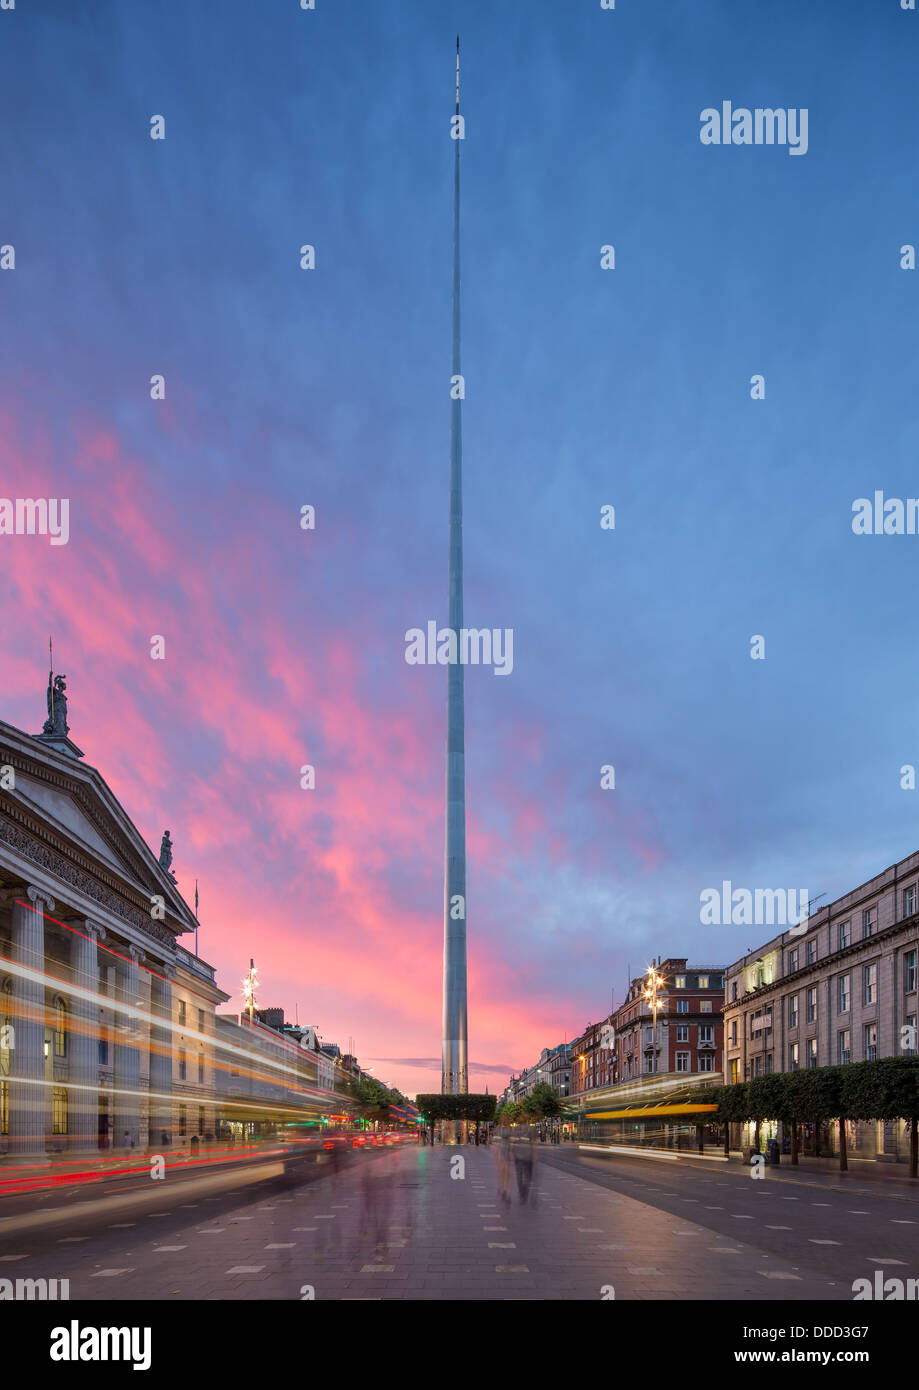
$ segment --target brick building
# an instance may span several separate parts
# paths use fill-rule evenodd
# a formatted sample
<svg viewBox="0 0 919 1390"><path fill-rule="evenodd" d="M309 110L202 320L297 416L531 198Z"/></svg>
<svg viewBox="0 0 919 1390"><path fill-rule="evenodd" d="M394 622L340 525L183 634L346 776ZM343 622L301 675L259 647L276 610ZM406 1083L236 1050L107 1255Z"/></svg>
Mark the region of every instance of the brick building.
<svg viewBox="0 0 919 1390"><path fill-rule="evenodd" d="M688 967L688 958L669 958L655 967L664 982L660 990L656 1029L652 1012L644 996L646 976L632 980L625 1003L611 1016L615 1031L615 1077L618 1082L624 1083L657 1073L691 1074L712 1073L714 1081L722 1068L724 972L722 967Z"/></svg>

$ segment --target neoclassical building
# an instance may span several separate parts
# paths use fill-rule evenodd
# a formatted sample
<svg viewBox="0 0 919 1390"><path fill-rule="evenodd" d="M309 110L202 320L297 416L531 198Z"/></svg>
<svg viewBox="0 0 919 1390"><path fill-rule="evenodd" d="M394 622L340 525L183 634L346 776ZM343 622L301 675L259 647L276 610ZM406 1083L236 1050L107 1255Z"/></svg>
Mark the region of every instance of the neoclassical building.
<svg viewBox="0 0 919 1390"><path fill-rule="evenodd" d="M193 1145L216 1132L215 1009L229 998L215 985L213 968L178 943L182 935L195 932L195 918L170 871L171 847L167 831L157 859L102 778L68 736L65 683L61 676L48 683L48 717L42 734L30 735L0 721L0 1163L48 1155Z"/></svg>

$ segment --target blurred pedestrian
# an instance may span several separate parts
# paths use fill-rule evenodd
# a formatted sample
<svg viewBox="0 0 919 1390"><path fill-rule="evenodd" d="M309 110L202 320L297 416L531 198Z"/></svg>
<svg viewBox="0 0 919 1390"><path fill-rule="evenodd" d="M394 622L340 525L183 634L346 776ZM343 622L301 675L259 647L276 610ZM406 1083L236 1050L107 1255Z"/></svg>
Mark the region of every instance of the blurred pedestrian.
<svg viewBox="0 0 919 1390"><path fill-rule="evenodd" d="M521 1205L529 1205L533 1183L535 1155L532 1136L528 1133L515 1147L514 1156L518 1198Z"/></svg>
<svg viewBox="0 0 919 1390"><path fill-rule="evenodd" d="M499 1194L503 1203L510 1205L510 1142L506 1127L500 1136L496 1161L497 1165Z"/></svg>

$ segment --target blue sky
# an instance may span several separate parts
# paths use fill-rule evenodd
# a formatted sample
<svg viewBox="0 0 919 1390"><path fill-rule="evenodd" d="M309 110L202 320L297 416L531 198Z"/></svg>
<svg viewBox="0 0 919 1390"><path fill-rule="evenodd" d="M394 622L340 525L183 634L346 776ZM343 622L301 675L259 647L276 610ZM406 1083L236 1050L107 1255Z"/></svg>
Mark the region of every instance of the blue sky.
<svg viewBox="0 0 919 1390"><path fill-rule="evenodd" d="M7 649L14 649L3 718L32 726L49 619L71 684L101 732L88 753L152 838L171 825L180 879L200 876L221 915L201 949L234 981L247 965L253 918L272 901L262 972L273 1003L308 1000L326 1034L356 1034L362 1055L437 1057L442 876L443 672L404 666L404 630L445 618L453 61L461 33L466 139L462 148L466 622L515 629L514 675L467 672L471 1060L484 1066L523 1066L537 1047L580 1030L653 954L727 963L746 950L750 928L700 926L699 892L721 882L839 894L916 848L917 793L900 790L899 766L919 760L913 627L917 537L854 537L850 522L855 497L919 495L914 373L918 277L899 268L899 246L919 242L916 69L919 16L885 4L578 3L424 4L169 3L150 6L52 4L0 14L0 97L4 134L0 243L16 244L16 273L0 277L0 366L10 482L72 496L83 521L36 591L19 537L0 554ZM357 779L339 803L275 808L258 788L284 781L286 752L247 727L232 693L241 688L295 736L333 783ZM722 103L809 109L809 150L701 145L700 111ZM179 667L167 692L136 651L158 614L171 614ZM118 607L91 632L81 578L107 554ZM381 965L357 988L349 959L389 960L386 932L411 944L417 980ZM160 753L142 772L125 746L107 747L116 710ZM135 551L138 514L118 519L126 495L172 555ZM152 408L145 385L155 370L167 375L167 401ZM316 535L295 534L301 503L317 506ZM345 692L355 727L353 746L334 720ZM400 1073L406 1089L435 1081L418 1067ZM234 833L205 830L231 803ZM616 791L600 792L601 764L616 765ZM316 271L298 269L303 242L316 245ZM149 141L151 115L166 116L166 141ZM616 271L600 270L602 244L616 245ZM602 504L616 506L616 531L600 530ZM765 636L766 660L750 661L751 635ZM765 375L765 400L750 400L752 374Z"/></svg>

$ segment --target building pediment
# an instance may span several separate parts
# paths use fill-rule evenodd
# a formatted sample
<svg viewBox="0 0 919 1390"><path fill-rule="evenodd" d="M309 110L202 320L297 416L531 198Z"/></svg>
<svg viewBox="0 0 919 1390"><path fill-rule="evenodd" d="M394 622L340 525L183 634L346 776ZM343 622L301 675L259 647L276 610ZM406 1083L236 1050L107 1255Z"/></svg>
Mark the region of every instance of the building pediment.
<svg viewBox="0 0 919 1390"><path fill-rule="evenodd" d="M0 846L3 842L116 911L118 915L164 939L195 927L194 916L178 889L96 769L0 721L0 764L13 767L16 785L0 792ZM163 898L165 918L158 928L150 914L151 895Z"/></svg>
<svg viewBox="0 0 919 1390"><path fill-rule="evenodd" d="M74 837L85 846L88 852L100 854L114 867L126 874L132 874L131 866L117 852L112 844L104 837L75 797L71 793L21 771L17 776L16 789L22 802L36 814L42 816L60 831Z"/></svg>

